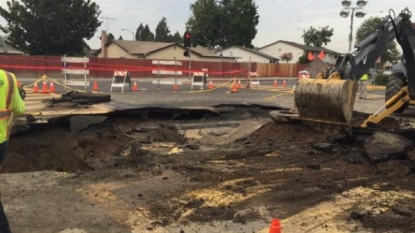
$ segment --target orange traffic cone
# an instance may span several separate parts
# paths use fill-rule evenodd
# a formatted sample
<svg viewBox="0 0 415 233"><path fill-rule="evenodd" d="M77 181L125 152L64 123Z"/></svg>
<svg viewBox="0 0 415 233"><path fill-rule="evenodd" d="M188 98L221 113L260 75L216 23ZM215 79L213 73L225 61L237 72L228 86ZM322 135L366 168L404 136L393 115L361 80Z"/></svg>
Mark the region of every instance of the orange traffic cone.
<svg viewBox="0 0 415 233"><path fill-rule="evenodd" d="M238 92L237 85L238 84L234 83L232 85L231 93L237 93Z"/></svg>
<svg viewBox="0 0 415 233"><path fill-rule="evenodd" d="M177 92L179 88L177 84L174 84L173 87L173 91Z"/></svg>
<svg viewBox="0 0 415 233"><path fill-rule="evenodd" d="M274 79L273 87L278 87L278 83L276 79Z"/></svg>
<svg viewBox="0 0 415 233"><path fill-rule="evenodd" d="M281 225L279 220L277 219L272 219L269 231L269 233L281 233Z"/></svg>
<svg viewBox="0 0 415 233"><path fill-rule="evenodd" d="M37 82L35 82L34 85L33 89L33 93L39 93L39 90Z"/></svg>
<svg viewBox="0 0 415 233"><path fill-rule="evenodd" d="M240 88L241 87L241 83L239 79L237 85L237 88Z"/></svg>
<svg viewBox="0 0 415 233"><path fill-rule="evenodd" d="M208 86L208 89L213 89L214 87L214 86L212 82L211 80Z"/></svg>
<svg viewBox="0 0 415 233"><path fill-rule="evenodd" d="M44 79L42 89L42 93L49 93L49 91L47 85L47 81L45 80Z"/></svg>
<svg viewBox="0 0 415 233"><path fill-rule="evenodd" d="M283 84L284 88L285 87L287 86L287 82L286 79L284 79Z"/></svg>
<svg viewBox="0 0 415 233"><path fill-rule="evenodd" d="M99 91L98 85L97 81L94 81L93 86L93 91Z"/></svg>
<svg viewBox="0 0 415 233"><path fill-rule="evenodd" d="M133 86L132 91L138 91L139 90L138 86L137 81L134 81L134 82Z"/></svg>
<svg viewBox="0 0 415 233"><path fill-rule="evenodd" d="M55 91L54 82L52 81L51 80L49 89L50 93L55 93Z"/></svg>

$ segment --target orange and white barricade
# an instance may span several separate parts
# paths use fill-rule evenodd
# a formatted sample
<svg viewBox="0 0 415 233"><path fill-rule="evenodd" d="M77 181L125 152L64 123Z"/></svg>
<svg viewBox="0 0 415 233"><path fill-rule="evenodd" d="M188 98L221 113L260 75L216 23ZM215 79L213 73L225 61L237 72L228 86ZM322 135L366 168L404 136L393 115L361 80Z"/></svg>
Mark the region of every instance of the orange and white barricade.
<svg viewBox="0 0 415 233"><path fill-rule="evenodd" d="M131 90L131 78L129 73L126 69L125 71L114 71L114 75L112 80L110 92L112 92L114 87L117 88L121 88L121 92L124 92L124 87L129 86L130 92Z"/></svg>
<svg viewBox="0 0 415 233"><path fill-rule="evenodd" d="M63 56L61 59L62 64L63 68L62 67L62 72L64 76L64 81L65 91L67 88L67 86L83 86L86 91L90 85L90 81L87 80L87 75L89 75L89 71L87 67L87 65L89 62L89 58L85 57L69 57ZM83 69L82 67L74 66L74 68L71 68L73 63L79 63L83 64ZM82 75L83 77L81 80L78 75Z"/></svg>
<svg viewBox="0 0 415 233"><path fill-rule="evenodd" d="M205 72L193 72L192 76L191 89L192 91L195 85L196 86L200 86L200 90L202 90L206 88L207 81L206 74Z"/></svg>
<svg viewBox="0 0 415 233"><path fill-rule="evenodd" d="M174 91L178 91L178 86L182 85L182 81L176 77L184 75L183 74L183 73L180 69L182 69L182 62L174 60L173 61L167 60L153 60L151 65L157 65L157 68L152 69L152 74L156 76L154 77L153 78L152 83L153 85L157 85L157 89L161 89L161 85L167 85L172 86ZM179 66L179 69L176 67Z"/></svg>
<svg viewBox="0 0 415 233"><path fill-rule="evenodd" d="M259 89L260 85L260 82L259 77L257 72L249 72L248 75L249 82L249 86L252 88L254 87L258 87Z"/></svg>

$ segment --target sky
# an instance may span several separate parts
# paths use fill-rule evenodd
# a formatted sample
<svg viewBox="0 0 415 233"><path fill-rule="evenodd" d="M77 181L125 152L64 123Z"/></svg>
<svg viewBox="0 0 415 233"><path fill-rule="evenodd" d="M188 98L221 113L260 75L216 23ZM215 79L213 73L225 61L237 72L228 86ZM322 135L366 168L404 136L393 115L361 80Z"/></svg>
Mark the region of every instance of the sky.
<svg viewBox="0 0 415 233"><path fill-rule="evenodd" d="M348 38L350 31L351 17L345 18L340 17L340 12L343 8L340 0L254 0L258 8L259 20L256 37L251 43L256 47L262 47L277 41L282 40L290 41L304 44L302 37L303 31L309 29L311 25L315 28L327 26L334 29L334 32L330 43L323 47L342 53L347 52L348 48ZM134 34L140 23L148 24L153 34L157 25L164 16L167 20L166 21L170 31L173 35L177 30L182 35L185 29L185 25L188 19L192 14L189 6L197 0L92 0L100 6L101 13L100 18L102 24L97 30L93 38L87 41L87 42L92 49L98 49L100 46L99 38L102 30L106 30L114 35L116 39L120 36L125 40L132 40ZM364 9L367 15L363 18L354 17L353 24L353 37L356 32L363 21L371 17L382 17L387 15L391 8L397 14L406 7L407 7L415 13L415 0L369 0ZM0 0L0 6L7 9L6 0ZM5 20L0 17L0 24L5 25ZM352 6L356 6L356 0L352 0ZM411 21L415 21L414 17Z"/></svg>

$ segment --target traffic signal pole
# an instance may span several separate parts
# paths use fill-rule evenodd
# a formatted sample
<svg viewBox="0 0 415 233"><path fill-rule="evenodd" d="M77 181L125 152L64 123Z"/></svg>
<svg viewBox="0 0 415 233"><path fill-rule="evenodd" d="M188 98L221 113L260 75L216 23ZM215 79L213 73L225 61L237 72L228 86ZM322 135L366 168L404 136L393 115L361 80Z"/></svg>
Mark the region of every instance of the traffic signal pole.
<svg viewBox="0 0 415 233"><path fill-rule="evenodd" d="M191 47L192 47L190 44L189 51L189 68L188 66L189 72L189 81L191 78Z"/></svg>
<svg viewBox="0 0 415 233"><path fill-rule="evenodd" d="M191 34L189 32L185 32L183 37L184 41L184 46L187 50L184 55L189 57L189 64L188 66L189 80L191 79L191 49L192 45Z"/></svg>

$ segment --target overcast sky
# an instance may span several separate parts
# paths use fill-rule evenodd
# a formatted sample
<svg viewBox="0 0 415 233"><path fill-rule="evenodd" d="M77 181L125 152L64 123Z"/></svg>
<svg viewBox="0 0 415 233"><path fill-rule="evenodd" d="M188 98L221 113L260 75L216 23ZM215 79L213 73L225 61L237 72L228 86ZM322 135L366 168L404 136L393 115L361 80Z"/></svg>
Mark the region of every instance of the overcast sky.
<svg viewBox="0 0 415 233"><path fill-rule="evenodd" d="M350 32L350 16L347 18L342 18L339 14L342 9L341 0L255 0L260 18L257 27L258 33L253 41L253 45L261 47L279 40L285 40L304 44L301 37L303 33L303 29L307 29L311 26L316 28L327 26L334 29L334 34L331 39L332 41L325 47L339 52L346 52L348 47L348 36ZM121 35L124 40L132 40L132 33L121 29L125 29L135 32L140 23L148 24L153 34L157 25L163 16L167 18L167 25L172 33L179 31L180 35L184 33L186 20L191 16L189 5L197 0L94 0L100 7L102 24L92 39L87 41L92 49L96 49L100 47L99 37L102 30L107 30L114 35L116 39ZM407 7L415 13L415 0L370 0L363 10L368 14L363 18L358 18L354 17L354 36L357 29L364 20L372 16L386 16L390 8L397 13ZM6 7L6 0L0 0L0 6ZM0 23L4 25L5 21L0 18ZM352 0L352 6L355 6L356 0ZM415 17L411 21L415 21Z"/></svg>

